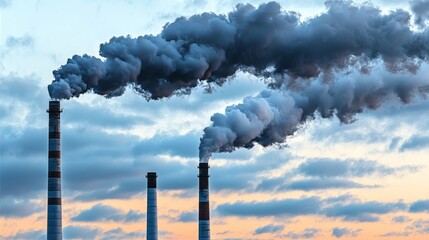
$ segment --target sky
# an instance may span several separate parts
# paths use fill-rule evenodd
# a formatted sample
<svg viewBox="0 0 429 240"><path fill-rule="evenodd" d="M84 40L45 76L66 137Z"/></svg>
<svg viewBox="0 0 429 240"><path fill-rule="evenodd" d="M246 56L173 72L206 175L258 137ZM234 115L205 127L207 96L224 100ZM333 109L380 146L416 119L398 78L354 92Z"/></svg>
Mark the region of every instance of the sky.
<svg viewBox="0 0 429 240"><path fill-rule="evenodd" d="M366 108L354 115L353 121L345 122L335 116L327 117L320 112L301 124L283 143L264 147L258 144L249 149L240 147L231 152L213 153L210 162L211 238L217 239L427 239L429 235L429 201L427 178L429 171L429 124L427 120L429 102L423 94L414 93L410 102L388 95L377 110ZM199 144L205 128L212 124L211 115L224 112L226 107L242 103L245 97L256 96L269 87L266 79L241 68L221 86L213 85L210 94L204 84L197 86L189 94L148 101L129 86L121 97L108 98L90 92L61 102L63 110L61 122L63 231L64 239L145 239L146 223L146 171L158 172L158 229L161 239L196 239L198 234L198 182ZM51 71L56 70L75 54L100 57L99 46L114 37L157 35L178 17L210 12L225 14L235 10L238 3L249 3L257 7L265 1L178 1L90 0L63 1L0 0L0 239L46 239L46 228L48 160L47 156L48 116L46 112L50 98L46 87L55 79ZM391 80L407 79L428 84L429 65L423 60L415 70L396 70L376 59L369 73L364 74L351 68L341 69L331 81L343 83L341 79L355 76L358 84L380 78ZM413 11L408 1L375 0L368 4L386 14L398 9L409 12L411 29L416 32L423 32L428 14L423 7ZM283 11L299 12L301 22L310 21L326 11L329 4L318 0L288 1L278 1ZM358 5L365 1L354 1Z"/></svg>

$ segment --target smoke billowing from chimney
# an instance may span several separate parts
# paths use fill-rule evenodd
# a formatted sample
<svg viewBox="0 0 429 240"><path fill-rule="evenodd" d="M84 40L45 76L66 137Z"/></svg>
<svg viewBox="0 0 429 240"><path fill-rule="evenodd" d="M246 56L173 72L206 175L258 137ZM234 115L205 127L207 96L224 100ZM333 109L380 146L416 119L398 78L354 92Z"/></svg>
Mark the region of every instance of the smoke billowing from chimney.
<svg viewBox="0 0 429 240"><path fill-rule="evenodd" d="M414 14L414 22L417 26L421 27L425 27L426 25L426 23L429 19L429 0L414 0L410 2L411 4L411 9Z"/></svg>
<svg viewBox="0 0 429 240"><path fill-rule="evenodd" d="M207 162L213 152L229 152L241 147L251 148L257 143L265 147L275 144L284 143L287 137L294 134L301 124L307 120L314 118L317 112L322 118L330 118L335 114L343 124L354 121L354 115L368 109L376 109L384 102L394 102L399 100L404 103L409 103L413 97L421 96L426 97L429 90L429 82L427 78L427 73L415 75L409 74L393 74L378 70L372 75L367 75L356 72L340 75L330 83L326 83L321 79L310 82L301 82L302 86L295 86L298 90L264 90L258 96L245 98L243 103L227 107L224 114L216 113L211 117L212 125L204 129L204 134L200 141L200 162ZM280 78L277 84L283 88L285 83L289 84L287 80Z"/></svg>
<svg viewBox="0 0 429 240"><path fill-rule="evenodd" d="M52 99L68 99L87 92L92 92L108 97L118 96L124 93L127 86L131 86L134 90L148 99L159 99L178 94L190 93L191 89L203 83L222 85L225 81L239 70L249 71L258 76L270 76L274 74L286 74L292 78L316 78L322 73L331 73L354 65L368 72L368 66L374 59L381 59L390 71L406 70L415 72L420 62L428 59L429 39L428 31L415 32L410 29L410 13L403 10L396 10L385 15L377 8L370 5L356 5L347 1L327 1L327 12L303 22L299 20L299 13L282 11L278 3L272 2L255 7L249 4L240 4L231 12L226 15L219 15L212 13L205 13L187 18L181 17L166 25L158 36L148 35L135 38L129 37L115 37L100 46L100 59L89 55L74 56L58 69L53 72L55 79L47 88Z"/></svg>

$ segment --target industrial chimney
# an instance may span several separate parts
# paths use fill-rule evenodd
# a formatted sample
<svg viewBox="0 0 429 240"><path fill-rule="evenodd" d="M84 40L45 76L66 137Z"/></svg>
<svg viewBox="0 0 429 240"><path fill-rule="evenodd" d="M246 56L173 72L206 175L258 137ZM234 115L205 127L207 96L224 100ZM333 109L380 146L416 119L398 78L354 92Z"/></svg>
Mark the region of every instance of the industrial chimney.
<svg viewBox="0 0 429 240"><path fill-rule="evenodd" d="M209 175L208 173L209 167L208 163L199 163L199 200L199 240L210 240L210 220L209 199Z"/></svg>
<svg viewBox="0 0 429 240"><path fill-rule="evenodd" d="M62 225L61 190L61 162L60 139L60 114L62 111L59 101L49 101L49 108L47 111L49 114L49 136L48 169L48 201L47 224L47 240L62 240Z"/></svg>
<svg viewBox="0 0 429 240"><path fill-rule="evenodd" d="M156 188L157 184L156 180L157 176L156 172L148 172L146 176L148 180L147 181L147 223L146 234L147 240L157 240L158 238L157 212L157 197Z"/></svg>

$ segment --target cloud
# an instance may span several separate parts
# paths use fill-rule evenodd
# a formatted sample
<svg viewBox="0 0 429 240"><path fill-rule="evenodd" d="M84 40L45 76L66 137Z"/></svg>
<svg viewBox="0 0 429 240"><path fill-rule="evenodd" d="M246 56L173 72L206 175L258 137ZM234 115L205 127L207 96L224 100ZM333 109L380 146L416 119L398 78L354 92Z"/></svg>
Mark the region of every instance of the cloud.
<svg viewBox="0 0 429 240"><path fill-rule="evenodd" d="M12 158L1 156L2 160L0 162L0 187L1 191L0 198L11 197L15 198L32 197L36 196L41 191L47 189L47 179L48 175L46 166L44 162L40 162L39 159L31 158Z"/></svg>
<svg viewBox="0 0 429 240"><path fill-rule="evenodd" d="M347 161L339 161L328 159L317 159L308 161L305 162L300 164L298 168L298 172L308 176L329 177L345 176L348 172L349 165Z"/></svg>
<svg viewBox="0 0 429 240"><path fill-rule="evenodd" d="M16 199L12 197L7 197L5 198L1 198L0 201L0 209L1 217L6 218L21 218L29 216L35 213L41 212L44 208L43 206L34 201L31 201L27 199Z"/></svg>
<svg viewBox="0 0 429 240"><path fill-rule="evenodd" d="M299 233L293 232L289 232L286 234L281 236L284 238L297 239L306 239L315 238L320 231L320 229L312 228L307 228L300 232Z"/></svg>
<svg viewBox="0 0 429 240"><path fill-rule="evenodd" d="M134 155L138 156L141 155L155 155L164 154L172 156L189 157L194 157L198 156L199 133L190 132L184 135L157 135L149 139L140 141L139 143L134 146L133 151Z"/></svg>
<svg viewBox="0 0 429 240"><path fill-rule="evenodd" d="M65 239L95 239L95 237L102 231L98 228L94 228L81 226L74 225L70 225L63 228L63 235Z"/></svg>
<svg viewBox="0 0 429 240"><path fill-rule="evenodd" d="M304 215L317 214L321 209L321 202L319 198L315 197L309 197L311 198L290 199L274 200L263 202L241 202L229 203L221 204L217 206L216 210L220 215L227 216L237 216L244 217L253 216L257 217L278 216L293 216Z"/></svg>
<svg viewBox="0 0 429 240"><path fill-rule="evenodd" d="M74 126L80 126L91 125L92 127L106 129L122 129L127 130L137 125L142 125L149 126L154 124L154 121L140 114L136 114L132 112L124 112L109 108L103 105L92 105L76 102L71 103L73 104L67 104L66 112L63 116L63 122L70 124Z"/></svg>
<svg viewBox="0 0 429 240"><path fill-rule="evenodd" d="M409 211L414 213L421 212L429 212L429 200L419 200L421 201L417 201L413 203L412 203L409 209Z"/></svg>
<svg viewBox="0 0 429 240"><path fill-rule="evenodd" d="M392 218L392 222L397 223L403 223L411 221L412 220L408 217L404 216L397 216Z"/></svg>
<svg viewBox="0 0 429 240"><path fill-rule="evenodd" d="M46 90L42 91L42 89L39 83L41 81L40 77L32 75L28 76L20 76L16 74L11 74L7 75L2 75L1 78L0 93L1 93L4 101L12 100L16 101L30 105L34 103L38 104L40 107L43 104L47 104L47 101L42 101L43 99L48 100L48 96L46 94ZM46 113L43 110L43 114Z"/></svg>
<svg viewBox="0 0 429 240"><path fill-rule="evenodd" d="M0 143L1 141L3 146L0 149L0 156L19 156L24 157L37 156L41 156L47 153L47 141L40 141L47 138L48 133L46 128L37 128L27 127L20 131L19 130L16 132L9 128L0 138Z"/></svg>
<svg viewBox="0 0 429 240"><path fill-rule="evenodd" d="M12 2L12 0L0 0L0 9L2 9L6 8L10 6Z"/></svg>
<svg viewBox="0 0 429 240"><path fill-rule="evenodd" d="M41 80L39 77L33 75L25 76L21 76L12 73L7 75L0 75L1 82L0 87L0 94L2 97L0 104L1 111L3 115L0 119L0 122L3 130L8 131L12 127L19 128L13 132L21 132L24 128L28 127L41 128L40 125L47 122L41 120L47 118L46 109L48 98L45 90L39 84Z"/></svg>
<svg viewBox="0 0 429 240"><path fill-rule="evenodd" d="M34 40L31 36L27 35L23 35L25 36L19 37L9 36L6 40L6 47L11 48L25 47L32 48L34 44ZM4 0L0 4L0 6L5 4L1 4L4 3Z"/></svg>
<svg viewBox="0 0 429 240"><path fill-rule="evenodd" d="M46 235L45 231L39 230L32 230L28 231L19 231L14 235L5 237L1 236L0 235L1 239L6 240L25 239L44 240L46 239Z"/></svg>
<svg viewBox="0 0 429 240"><path fill-rule="evenodd" d="M284 183L285 180L284 177L278 177L276 178L262 179L258 184L255 189L256 191L271 192L278 191L280 187L282 187Z"/></svg>
<svg viewBox="0 0 429 240"><path fill-rule="evenodd" d="M417 233L424 234L429 234L429 220L424 220L421 219L414 221L411 226L407 227L407 230L413 230L417 232Z"/></svg>
<svg viewBox="0 0 429 240"><path fill-rule="evenodd" d="M384 237L407 237L412 233L408 232L389 232L385 233L379 236Z"/></svg>
<svg viewBox="0 0 429 240"><path fill-rule="evenodd" d="M139 211L130 210L126 213L125 217L124 222L136 222L140 221L144 218L145 218L146 215L138 212Z"/></svg>
<svg viewBox="0 0 429 240"><path fill-rule="evenodd" d="M350 237L354 237L358 236L358 234L362 231L361 229L355 230L350 229L346 228L337 228L337 227L332 229L332 236L337 237L335 238Z"/></svg>
<svg viewBox="0 0 429 240"><path fill-rule="evenodd" d="M427 0L414 0L410 2L411 6L411 9L414 14L414 18L415 24L422 28L425 26L425 22L429 19L429 1Z"/></svg>
<svg viewBox="0 0 429 240"><path fill-rule="evenodd" d="M110 221L115 222L136 222L140 220L145 217L145 215L132 210L131 210L126 213L120 210L110 206L101 204L98 204L93 206L89 209L83 211L77 215L71 218L72 221L85 222L108 222Z"/></svg>
<svg viewBox="0 0 429 240"><path fill-rule="evenodd" d="M390 152L391 151L397 150L398 147L402 138L398 137L393 137L391 141L388 148Z"/></svg>
<svg viewBox="0 0 429 240"><path fill-rule="evenodd" d="M267 233L276 233L281 232L284 228L284 226L282 225L269 224L258 228L254 231L254 235L257 235Z"/></svg>
<svg viewBox="0 0 429 240"><path fill-rule="evenodd" d="M429 147L429 136L412 136L412 137L405 141L400 147L400 151L402 152L410 150L417 150L424 149Z"/></svg>
<svg viewBox="0 0 429 240"><path fill-rule="evenodd" d="M368 202L358 202L346 204L336 204L323 210L327 217L341 217L345 221L371 222L379 221L378 215L386 214L406 209L407 205L402 202L390 203L384 203L373 201Z"/></svg>
<svg viewBox="0 0 429 240"><path fill-rule="evenodd" d="M141 231L125 232L122 228L118 227L118 228L113 229L103 233L100 238L100 240L120 239L125 239L123 240L130 239L144 239L146 234L145 233Z"/></svg>
<svg viewBox="0 0 429 240"><path fill-rule="evenodd" d="M355 159L341 160L328 159L312 159L300 164L297 170L300 173L308 176L327 177L362 177L375 174L382 175L389 175L401 170L405 170L408 168L393 168L389 167L379 164L375 161L365 160L353 160Z"/></svg>
<svg viewBox="0 0 429 240"><path fill-rule="evenodd" d="M181 222L196 222L198 219L198 212L196 211L190 211L188 212L184 212L180 214L177 220Z"/></svg>
<svg viewBox="0 0 429 240"><path fill-rule="evenodd" d="M375 186L363 185L352 181L341 179L303 179L305 180L300 180L294 181L280 188L279 190L289 189L290 190L301 190L305 191L320 190L330 189L359 188L368 188L377 187Z"/></svg>

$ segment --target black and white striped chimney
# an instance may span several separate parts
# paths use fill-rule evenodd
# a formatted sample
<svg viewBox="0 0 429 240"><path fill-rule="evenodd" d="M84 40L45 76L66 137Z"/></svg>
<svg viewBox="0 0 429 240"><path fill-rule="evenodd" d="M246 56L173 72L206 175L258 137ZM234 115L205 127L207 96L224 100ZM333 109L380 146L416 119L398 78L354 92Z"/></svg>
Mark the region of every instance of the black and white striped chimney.
<svg viewBox="0 0 429 240"><path fill-rule="evenodd" d="M148 172L146 176L147 178L147 221L146 236L147 240L157 240L158 238L158 234L157 213L157 194L156 190L157 184L156 180L157 176L156 172Z"/></svg>
<svg viewBox="0 0 429 240"><path fill-rule="evenodd" d="M210 220L209 197L209 167L208 163L199 163L199 200L199 235L198 240L210 240Z"/></svg>
<svg viewBox="0 0 429 240"><path fill-rule="evenodd" d="M49 126L48 169L48 201L47 224L47 240L62 240L62 223L61 190L61 162L60 139L60 114L62 111L59 101L49 101L49 108L47 111L49 114Z"/></svg>

